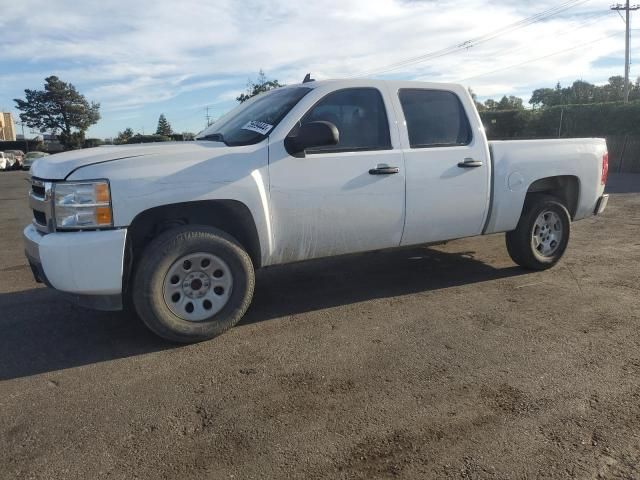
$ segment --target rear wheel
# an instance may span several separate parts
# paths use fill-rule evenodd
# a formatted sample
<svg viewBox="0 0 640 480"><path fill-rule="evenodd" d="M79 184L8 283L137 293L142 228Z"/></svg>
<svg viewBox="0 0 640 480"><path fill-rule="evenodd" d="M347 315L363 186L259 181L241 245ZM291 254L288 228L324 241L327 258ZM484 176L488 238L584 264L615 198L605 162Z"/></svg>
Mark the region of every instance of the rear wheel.
<svg viewBox="0 0 640 480"><path fill-rule="evenodd" d="M506 245L510 256L516 263L525 268L536 270L542 270L550 268L558 262L565 252L569 240L571 219L566 207L554 197L546 195L534 195L527 200L524 210L516 229L506 234Z"/></svg>
<svg viewBox="0 0 640 480"><path fill-rule="evenodd" d="M242 317L250 304L254 288L254 270L249 256L234 238L215 228L204 226L192 226L173 229L160 235L144 251L136 269L133 286L133 303L138 314L149 328L161 337L176 342L189 343L210 339L222 333L237 323Z"/></svg>

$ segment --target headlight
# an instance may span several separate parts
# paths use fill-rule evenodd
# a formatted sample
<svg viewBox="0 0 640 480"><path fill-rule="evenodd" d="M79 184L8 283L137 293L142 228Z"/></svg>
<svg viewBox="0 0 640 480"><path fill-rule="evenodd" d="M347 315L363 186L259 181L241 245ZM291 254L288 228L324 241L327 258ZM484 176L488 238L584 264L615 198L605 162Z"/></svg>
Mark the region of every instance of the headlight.
<svg viewBox="0 0 640 480"><path fill-rule="evenodd" d="M110 189L107 181L70 182L54 183L54 209L56 228L61 229L84 229L112 227L113 223L111 204Z"/></svg>

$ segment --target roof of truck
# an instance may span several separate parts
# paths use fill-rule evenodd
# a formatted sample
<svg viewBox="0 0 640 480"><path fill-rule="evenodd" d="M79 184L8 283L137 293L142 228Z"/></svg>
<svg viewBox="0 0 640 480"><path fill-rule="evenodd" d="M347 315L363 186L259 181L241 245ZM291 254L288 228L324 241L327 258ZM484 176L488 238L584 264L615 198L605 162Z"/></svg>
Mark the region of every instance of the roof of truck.
<svg viewBox="0 0 640 480"><path fill-rule="evenodd" d="M357 86L381 86L383 85L396 86L400 88L440 88L455 89L463 87L459 84L451 83L444 83L428 82L412 80L390 80L362 78L346 78L344 79L334 79L314 80L304 83L300 83L287 85L287 87L299 87L318 88L326 86L342 86L346 87Z"/></svg>

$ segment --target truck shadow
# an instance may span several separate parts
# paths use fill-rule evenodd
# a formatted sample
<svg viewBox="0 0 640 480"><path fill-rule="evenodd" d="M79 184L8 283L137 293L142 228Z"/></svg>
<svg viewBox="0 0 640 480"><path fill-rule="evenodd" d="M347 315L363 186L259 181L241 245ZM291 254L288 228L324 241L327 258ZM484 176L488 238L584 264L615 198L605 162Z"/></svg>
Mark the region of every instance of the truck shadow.
<svg viewBox="0 0 640 480"><path fill-rule="evenodd" d="M252 305L239 325L248 324L281 317L380 298L386 298L424 292L525 274L528 272L516 266L498 269L473 258L475 252L464 252L448 253L424 247L415 247L407 249L385 251L307 261L289 265L266 268L257 272L256 289Z"/></svg>
<svg viewBox="0 0 640 480"><path fill-rule="evenodd" d="M265 269L258 272L254 301L240 326L286 316L378 298L392 297L509 277L527 273L516 266L498 269L474 259L471 252L446 253L425 247L330 258ZM35 288L24 291L0 294L0 381L144 354L179 347L155 337L138 319L119 312L98 312L77 307L60 298L56 292L46 288Z"/></svg>

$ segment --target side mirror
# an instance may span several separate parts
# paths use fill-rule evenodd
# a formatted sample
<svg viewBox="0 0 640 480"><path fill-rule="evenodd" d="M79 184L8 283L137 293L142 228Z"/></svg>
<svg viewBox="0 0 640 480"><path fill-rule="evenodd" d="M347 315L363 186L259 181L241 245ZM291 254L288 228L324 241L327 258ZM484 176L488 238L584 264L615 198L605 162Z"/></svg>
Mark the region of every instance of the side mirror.
<svg viewBox="0 0 640 480"><path fill-rule="evenodd" d="M325 121L315 121L302 124L297 131L295 135L290 135L285 138L285 147L289 154L293 156L304 156L304 151L308 148L332 145L336 145L339 141L339 132L337 128L333 123Z"/></svg>

